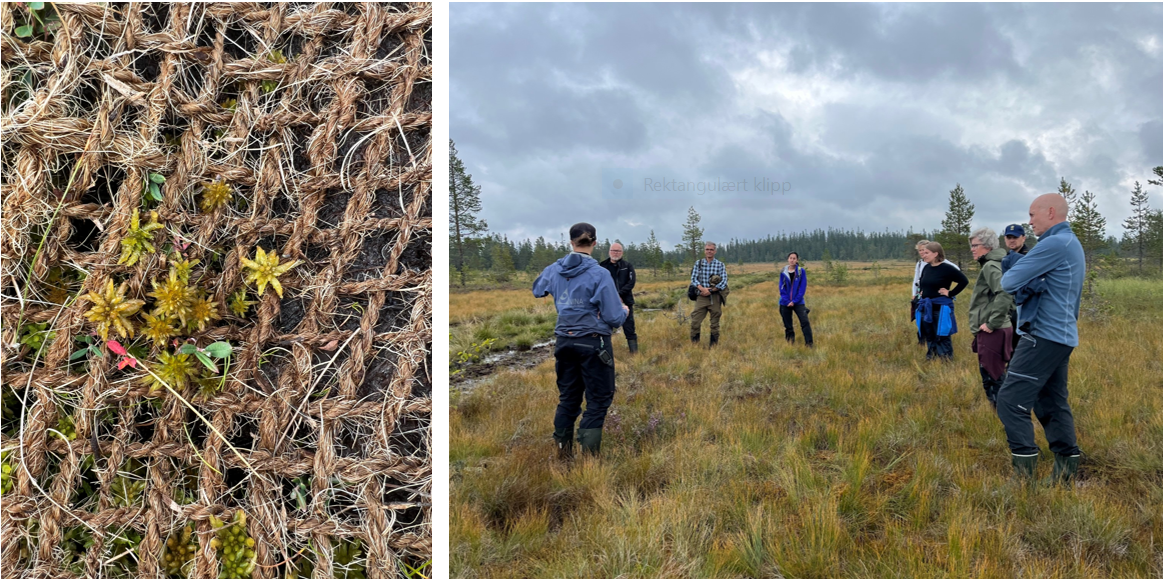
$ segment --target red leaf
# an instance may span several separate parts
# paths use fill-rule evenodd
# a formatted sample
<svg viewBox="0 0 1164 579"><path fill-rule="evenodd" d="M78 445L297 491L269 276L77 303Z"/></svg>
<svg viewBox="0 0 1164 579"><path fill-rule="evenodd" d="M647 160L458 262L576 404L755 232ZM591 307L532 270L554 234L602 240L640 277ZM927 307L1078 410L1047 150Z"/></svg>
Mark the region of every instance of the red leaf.
<svg viewBox="0 0 1164 579"><path fill-rule="evenodd" d="M136 358L131 356L127 356L120 359L118 366L118 370L122 369L126 366L136 368Z"/></svg>
<svg viewBox="0 0 1164 579"><path fill-rule="evenodd" d="M107 345L112 352L121 356L127 356L128 354L125 348L120 345L117 341L113 340L108 340Z"/></svg>

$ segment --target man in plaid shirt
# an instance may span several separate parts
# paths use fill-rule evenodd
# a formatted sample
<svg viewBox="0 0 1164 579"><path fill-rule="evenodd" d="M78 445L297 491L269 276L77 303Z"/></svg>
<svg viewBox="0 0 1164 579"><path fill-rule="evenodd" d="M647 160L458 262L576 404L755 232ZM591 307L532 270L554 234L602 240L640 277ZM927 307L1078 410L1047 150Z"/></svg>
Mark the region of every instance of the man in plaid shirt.
<svg viewBox="0 0 1164 579"><path fill-rule="evenodd" d="M727 290L727 273L725 264L715 258L716 244L708 241L705 245L705 258L699 261L693 266L691 284L697 286L698 294L691 317L691 341L696 344L700 343L701 328L704 317L710 312L710 346L716 346L719 340L720 318L722 313L723 295Z"/></svg>

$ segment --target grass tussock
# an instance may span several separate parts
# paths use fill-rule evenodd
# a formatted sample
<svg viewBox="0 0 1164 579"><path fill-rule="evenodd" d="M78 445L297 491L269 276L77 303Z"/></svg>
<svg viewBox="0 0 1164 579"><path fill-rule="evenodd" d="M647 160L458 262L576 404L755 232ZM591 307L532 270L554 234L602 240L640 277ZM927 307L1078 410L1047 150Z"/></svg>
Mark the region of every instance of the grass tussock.
<svg viewBox="0 0 1164 579"><path fill-rule="evenodd" d="M722 345L714 351L689 345L686 326L664 311L639 316L640 355L629 357L623 340L615 340L619 388L606 425L602 457L563 465L552 459L552 417L557 398L552 361L527 371L507 371L455 401L451 416L451 564L454 577L1125 577L1158 575L1161 556L1161 283L1129 279L1100 282L1098 289L1110 306L1105 315L1080 322L1081 344L1072 357L1070 388L1080 445L1086 455L1076 489L1029 489L1012 482L1004 431L983 395L967 329L954 337L955 361L928 364L909 327L906 281L892 286L873 283L856 267L849 286L810 287L808 298L817 346L813 351L784 343L774 281L762 281L735 291L724 316ZM1039 475L1049 474L1051 456L1045 452ZM966 300L958 300L958 320L966 320Z"/></svg>

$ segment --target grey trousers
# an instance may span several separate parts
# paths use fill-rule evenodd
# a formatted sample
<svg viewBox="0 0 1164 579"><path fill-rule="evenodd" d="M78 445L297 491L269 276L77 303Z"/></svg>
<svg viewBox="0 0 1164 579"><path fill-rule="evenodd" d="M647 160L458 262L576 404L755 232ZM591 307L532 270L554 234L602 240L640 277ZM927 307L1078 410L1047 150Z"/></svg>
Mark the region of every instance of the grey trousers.
<svg viewBox="0 0 1164 579"><path fill-rule="evenodd" d="M1042 426L1052 452L1065 456L1079 455L1072 413L1068 401L1068 364L1073 347L1025 334L1021 338L1012 358L1005 380L997 395L997 412L1006 432L1009 447L1013 455L1028 456L1037 454L1039 450L1034 437L1034 429L1030 417L1032 410Z"/></svg>

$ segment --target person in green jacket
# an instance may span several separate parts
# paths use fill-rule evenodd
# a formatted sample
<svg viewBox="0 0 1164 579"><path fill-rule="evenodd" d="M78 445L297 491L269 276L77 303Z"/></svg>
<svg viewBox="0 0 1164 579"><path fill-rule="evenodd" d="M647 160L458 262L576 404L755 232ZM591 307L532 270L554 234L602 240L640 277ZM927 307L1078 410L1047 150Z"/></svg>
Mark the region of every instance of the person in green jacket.
<svg viewBox="0 0 1164 579"><path fill-rule="evenodd" d="M1012 329L1009 313L1014 306L1014 297L1001 289L1002 272L1001 263L1007 252L998 246L998 237L994 230L981 227L970 236L970 246L973 257L980 263L980 271L971 295L969 307L969 325L973 334L972 349L978 356L984 391L989 402L996 408L997 394L1004 380L1008 363L1013 352Z"/></svg>

